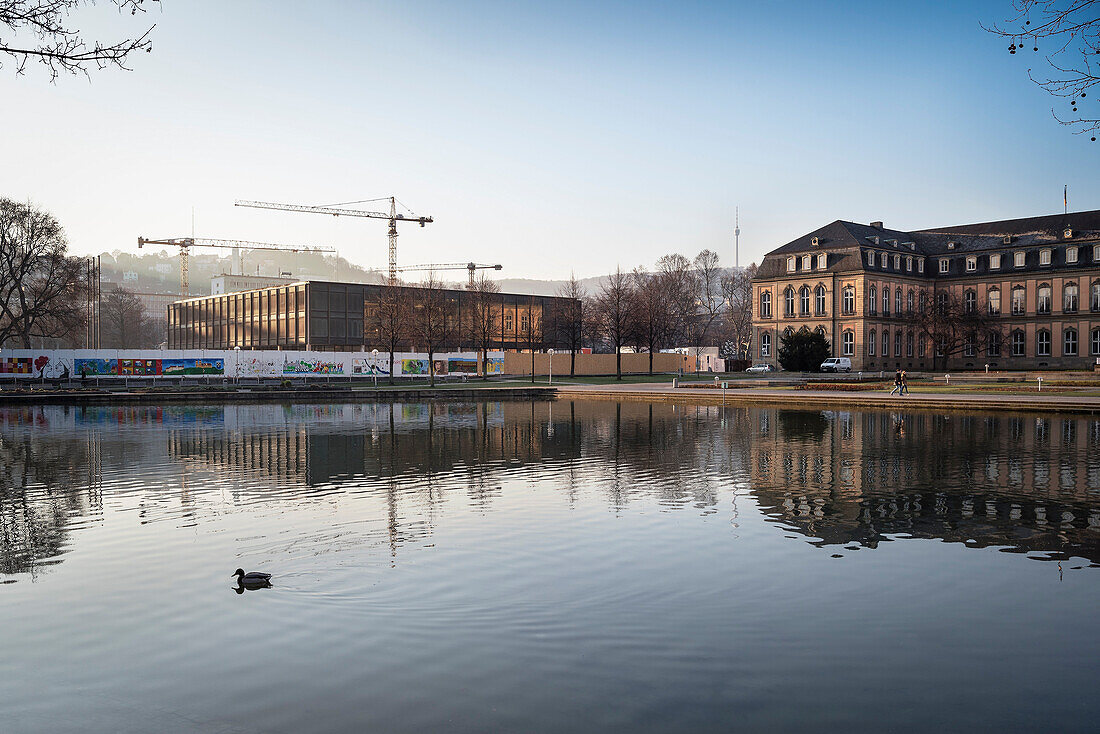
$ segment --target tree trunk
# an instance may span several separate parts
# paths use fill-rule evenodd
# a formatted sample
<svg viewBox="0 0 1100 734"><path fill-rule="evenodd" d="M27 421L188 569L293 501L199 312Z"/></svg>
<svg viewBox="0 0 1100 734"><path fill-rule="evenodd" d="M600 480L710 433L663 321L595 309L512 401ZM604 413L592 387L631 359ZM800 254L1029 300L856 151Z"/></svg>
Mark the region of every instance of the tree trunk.
<svg viewBox="0 0 1100 734"><path fill-rule="evenodd" d="M394 363L395 365L394 356L393 345L391 345L389 356L389 383L392 387L394 384Z"/></svg>
<svg viewBox="0 0 1100 734"><path fill-rule="evenodd" d="M616 372L617 380L622 380L621 363L621 345L616 345Z"/></svg>
<svg viewBox="0 0 1100 734"><path fill-rule="evenodd" d="M483 381L487 381L488 375L487 352L487 348L483 347L481 351L482 357L482 377Z"/></svg>
<svg viewBox="0 0 1100 734"><path fill-rule="evenodd" d="M429 373L430 387L434 388L435 384L434 359L434 351L429 347L428 353L429 369Z"/></svg>
<svg viewBox="0 0 1100 734"><path fill-rule="evenodd" d="M649 375L653 375L653 350L652 345L649 349L649 370L648 368Z"/></svg>
<svg viewBox="0 0 1100 734"><path fill-rule="evenodd" d="M531 366L532 370L531 375L531 382L535 384L535 351L532 346L531 355Z"/></svg>
<svg viewBox="0 0 1100 734"><path fill-rule="evenodd" d="M576 350L571 348L570 353L571 358L570 369L570 378L575 377L575 366Z"/></svg>

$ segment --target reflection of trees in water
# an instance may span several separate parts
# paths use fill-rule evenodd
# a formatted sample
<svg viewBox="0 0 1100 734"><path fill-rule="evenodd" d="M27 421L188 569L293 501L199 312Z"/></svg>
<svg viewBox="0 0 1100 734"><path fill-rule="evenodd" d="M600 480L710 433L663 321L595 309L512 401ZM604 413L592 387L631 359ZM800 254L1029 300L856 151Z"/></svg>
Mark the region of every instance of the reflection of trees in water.
<svg viewBox="0 0 1100 734"><path fill-rule="evenodd" d="M792 442L765 431L754 444L752 461L754 493L767 513L789 527L812 537L822 546L855 542L865 547L875 547L891 533L961 542L976 547L996 545L1022 551L1045 551L1059 558L1072 553L1100 561L1100 421L1086 417L969 416L886 413L830 414L828 429L818 443ZM762 423L768 423L767 411L761 412Z"/></svg>
<svg viewBox="0 0 1100 734"><path fill-rule="evenodd" d="M49 425L41 408L13 409L0 410L0 574L34 573L64 552L72 518L102 513L101 498L98 491L97 472L99 461L95 443L84 433L67 433L59 437L43 435L41 429Z"/></svg>

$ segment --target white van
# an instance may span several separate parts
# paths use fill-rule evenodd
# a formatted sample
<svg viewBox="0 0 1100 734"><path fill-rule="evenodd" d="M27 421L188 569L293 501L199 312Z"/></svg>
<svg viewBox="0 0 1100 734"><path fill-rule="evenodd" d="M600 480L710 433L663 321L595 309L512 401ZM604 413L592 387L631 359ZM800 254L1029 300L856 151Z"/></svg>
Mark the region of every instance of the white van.
<svg viewBox="0 0 1100 734"><path fill-rule="evenodd" d="M847 357L834 357L826 360L821 364L819 368L821 372L851 372L851 359Z"/></svg>

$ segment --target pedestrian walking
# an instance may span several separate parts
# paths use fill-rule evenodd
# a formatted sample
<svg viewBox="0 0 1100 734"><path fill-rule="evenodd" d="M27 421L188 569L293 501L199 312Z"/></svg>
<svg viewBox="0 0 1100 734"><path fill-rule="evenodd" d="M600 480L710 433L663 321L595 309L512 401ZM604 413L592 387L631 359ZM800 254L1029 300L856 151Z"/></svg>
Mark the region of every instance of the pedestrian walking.
<svg viewBox="0 0 1100 734"><path fill-rule="evenodd" d="M891 396L896 393L900 393L902 386L902 373L900 369L898 369L895 374L894 380L894 384L893 388L890 393Z"/></svg>
<svg viewBox="0 0 1100 734"><path fill-rule="evenodd" d="M899 394L904 395L909 395L907 376L907 372L905 370L901 370L900 376L901 390Z"/></svg>

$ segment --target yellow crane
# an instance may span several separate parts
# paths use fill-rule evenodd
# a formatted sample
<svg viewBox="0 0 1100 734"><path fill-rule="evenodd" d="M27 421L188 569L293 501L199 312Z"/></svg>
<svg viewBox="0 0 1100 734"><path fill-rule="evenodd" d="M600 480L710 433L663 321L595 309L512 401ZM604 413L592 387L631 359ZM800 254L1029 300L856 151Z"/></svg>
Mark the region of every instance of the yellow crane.
<svg viewBox="0 0 1100 734"><path fill-rule="evenodd" d="M467 263L457 263L427 264L407 266L395 268L396 272L448 270L464 269L468 270L468 288L473 289L475 281L475 271L483 269L501 270L503 265L497 264L479 264L471 262Z"/></svg>
<svg viewBox="0 0 1100 734"><path fill-rule="evenodd" d="M388 232L389 251L388 260L388 272L390 285L396 282L397 266L397 222L415 222L422 227L435 221L431 216L406 215L397 212L397 199L392 196L379 199L364 200L346 203L354 204L388 200L390 204L390 212L385 212L349 209L343 208L346 204L340 204L325 206L314 206L268 202L237 200L234 206L298 212L324 214L338 217L343 216L383 219L388 220L389 225Z"/></svg>
<svg viewBox="0 0 1100 734"><path fill-rule="evenodd" d="M232 257L237 260L243 275L243 249L319 253L336 253L334 248L326 246L281 245L269 243L236 240L200 238L190 237L159 239L150 239L138 236L138 249L147 245L162 246L179 246L181 295L185 297L189 296L189 250L193 247L233 249Z"/></svg>

